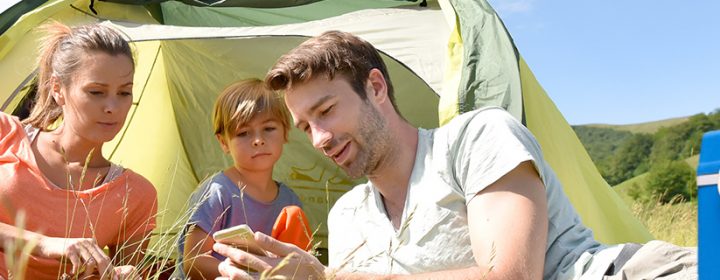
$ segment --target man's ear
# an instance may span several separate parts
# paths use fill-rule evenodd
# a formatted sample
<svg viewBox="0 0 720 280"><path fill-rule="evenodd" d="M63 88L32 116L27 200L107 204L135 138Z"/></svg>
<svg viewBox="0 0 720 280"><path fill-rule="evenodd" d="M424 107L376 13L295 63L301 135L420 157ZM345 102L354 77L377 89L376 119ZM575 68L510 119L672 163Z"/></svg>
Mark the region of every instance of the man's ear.
<svg viewBox="0 0 720 280"><path fill-rule="evenodd" d="M372 68L369 73L366 85L366 93L369 100L372 100L379 104L389 100L387 90L387 84L384 76L380 70L376 68Z"/></svg>
<svg viewBox="0 0 720 280"><path fill-rule="evenodd" d="M223 134L219 133L214 135L216 136L216 138L220 144L223 151L223 152L228 153L229 153L229 149L227 143L226 137Z"/></svg>
<svg viewBox="0 0 720 280"><path fill-rule="evenodd" d="M58 105L62 106L66 103L65 102L64 94L62 90L62 86L58 78L52 76L51 81L51 87L50 92L51 96Z"/></svg>

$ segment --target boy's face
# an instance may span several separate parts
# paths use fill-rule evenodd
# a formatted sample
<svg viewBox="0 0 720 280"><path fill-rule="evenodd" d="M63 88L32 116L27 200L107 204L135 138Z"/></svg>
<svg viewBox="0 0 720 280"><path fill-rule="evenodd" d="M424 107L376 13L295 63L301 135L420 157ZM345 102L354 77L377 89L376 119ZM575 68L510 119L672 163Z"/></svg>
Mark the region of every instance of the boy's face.
<svg viewBox="0 0 720 280"><path fill-rule="evenodd" d="M313 79L288 89L285 95L285 101L294 121L294 125L308 136L314 147L336 163L351 177L356 178L370 174L374 171L388 146L388 138L382 133L386 132L384 116L377 110L372 102L363 100L359 97L345 79L337 77L331 80L323 77Z"/></svg>
<svg viewBox="0 0 720 280"><path fill-rule="evenodd" d="M222 146L223 151L230 154L233 160L235 167L240 171L259 171L272 170L275 163L280 157L282 153L284 143L286 143L284 127L280 121L269 113L262 112L257 114L247 123L234 132L226 135L215 135Z"/></svg>

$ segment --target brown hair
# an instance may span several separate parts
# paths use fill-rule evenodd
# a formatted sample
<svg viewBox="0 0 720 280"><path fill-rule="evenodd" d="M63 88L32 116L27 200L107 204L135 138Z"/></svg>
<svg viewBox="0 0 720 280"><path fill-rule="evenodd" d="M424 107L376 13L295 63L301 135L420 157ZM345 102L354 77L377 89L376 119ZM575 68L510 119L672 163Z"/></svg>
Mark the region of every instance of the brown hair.
<svg viewBox="0 0 720 280"><path fill-rule="evenodd" d="M365 83L372 69L380 70L386 81L388 94L395 110L399 112L395 103L393 87L386 67L378 51L368 42L349 33L338 31L328 31L307 40L280 58L268 73L265 80L270 88L276 90L284 90L290 88L295 84L301 84L308 81L317 76L323 76L332 79L337 76L347 79L354 91L359 95L362 100L367 100L365 89Z"/></svg>
<svg viewBox="0 0 720 280"><path fill-rule="evenodd" d="M213 119L213 127L215 134L226 136L230 133L234 133L241 127L246 124L257 114L261 112L267 111L282 124L286 141L290 127L289 114L283 101L277 93L269 88L259 79L254 78L239 81L232 84L223 90L217 99L214 106Z"/></svg>
<svg viewBox="0 0 720 280"><path fill-rule="evenodd" d="M65 85L72 83L72 77L90 51L98 51L113 55L126 55L134 65L132 51L128 42L118 32L111 28L100 24L90 24L71 28L59 22L51 22L40 27L40 29L48 34L42 39L42 45L38 62L38 89L35 104L29 116L23 123L45 130L62 116L63 112L61 106L59 106L51 95L54 79L57 79Z"/></svg>

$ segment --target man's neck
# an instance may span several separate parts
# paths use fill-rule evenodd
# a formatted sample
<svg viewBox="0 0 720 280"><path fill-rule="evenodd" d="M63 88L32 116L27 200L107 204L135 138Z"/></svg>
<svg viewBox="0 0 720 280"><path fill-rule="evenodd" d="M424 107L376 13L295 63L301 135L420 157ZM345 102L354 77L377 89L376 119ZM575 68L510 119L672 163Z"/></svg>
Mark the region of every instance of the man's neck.
<svg viewBox="0 0 720 280"><path fill-rule="evenodd" d="M394 128L392 147L388 153L373 174L367 176L369 180L378 190L382 196L386 211L393 224L396 228L399 226L406 198L410 177L412 173L415 161L418 143L418 129L408 123L403 121Z"/></svg>

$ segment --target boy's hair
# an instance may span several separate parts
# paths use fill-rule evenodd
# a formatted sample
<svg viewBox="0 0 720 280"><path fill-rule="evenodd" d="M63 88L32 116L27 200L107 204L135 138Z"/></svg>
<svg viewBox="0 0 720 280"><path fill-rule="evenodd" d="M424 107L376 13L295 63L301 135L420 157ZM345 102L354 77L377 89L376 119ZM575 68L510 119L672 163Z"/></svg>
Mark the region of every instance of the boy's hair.
<svg viewBox="0 0 720 280"><path fill-rule="evenodd" d="M377 50L368 42L349 33L338 31L328 31L307 40L280 58L266 76L265 81L272 90L285 90L291 88L295 84L301 84L317 77L324 77L332 79L338 76L347 80L355 92L359 95L362 100L367 100L365 89L365 83L372 69L379 69L386 80L388 95L395 110L399 113L395 102L393 86L386 66Z"/></svg>
<svg viewBox="0 0 720 280"><path fill-rule="evenodd" d="M214 107L213 118L213 128L215 133L224 136L234 133L241 127L246 124L257 114L263 112L268 112L277 119L283 126L285 140L288 136L289 127L289 113L281 97L274 91L270 89L259 79L254 78L252 79L247 79L236 82L224 89L217 99Z"/></svg>

